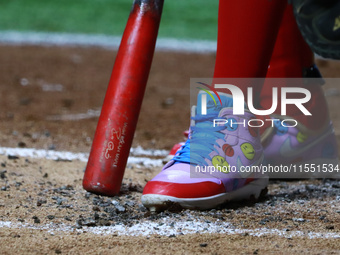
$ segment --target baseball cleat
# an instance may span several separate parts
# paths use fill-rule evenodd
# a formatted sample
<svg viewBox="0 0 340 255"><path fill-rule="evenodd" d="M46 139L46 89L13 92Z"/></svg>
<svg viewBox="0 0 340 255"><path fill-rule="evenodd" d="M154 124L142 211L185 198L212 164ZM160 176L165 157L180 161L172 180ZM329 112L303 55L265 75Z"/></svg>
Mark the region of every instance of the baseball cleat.
<svg viewBox="0 0 340 255"><path fill-rule="evenodd" d="M286 170L282 171L276 168L276 171L271 171L268 173L271 178L339 178L338 153L336 139L332 123L328 123L322 131L316 132L310 130L300 123L295 127L291 127L283 126L281 121L278 120L283 116L275 116L276 121L273 128L266 135L263 139L262 143L266 160L266 164L269 166L286 166Z"/></svg>
<svg viewBox="0 0 340 255"><path fill-rule="evenodd" d="M264 157L258 128L249 128L246 123L255 116L248 111L242 116L233 115L233 98L227 94L219 93L222 104L213 102L218 101L216 95L212 95L214 99L201 91L198 96L197 108L193 105L192 112L192 121L188 140L177 152L171 161L167 163L159 174L146 184L141 198L143 205L153 210L162 210L174 205L184 208L204 210L214 208L229 201L257 199L266 192L268 177L260 172L244 172L239 170L249 167L260 168ZM207 102L207 114L200 113L203 94ZM214 120L219 119L218 125Z"/></svg>

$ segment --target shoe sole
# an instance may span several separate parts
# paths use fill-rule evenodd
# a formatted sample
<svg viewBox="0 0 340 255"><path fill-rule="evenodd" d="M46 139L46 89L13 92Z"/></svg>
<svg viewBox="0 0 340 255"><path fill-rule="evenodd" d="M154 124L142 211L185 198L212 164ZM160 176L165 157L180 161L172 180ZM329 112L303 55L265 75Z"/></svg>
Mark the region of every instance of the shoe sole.
<svg viewBox="0 0 340 255"><path fill-rule="evenodd" d="M239 189L228 193L224 193L208 197L198 198L179 198L170 196L154 194L150 194L142 195L141 200L144 206L148 208L151 211L159 211L167 209L171 207L175 208L192 209L205 210L214 208L220 205L231 201L256 200L263 196L267 193L268 178L264 177L256 180Z"/></svg>

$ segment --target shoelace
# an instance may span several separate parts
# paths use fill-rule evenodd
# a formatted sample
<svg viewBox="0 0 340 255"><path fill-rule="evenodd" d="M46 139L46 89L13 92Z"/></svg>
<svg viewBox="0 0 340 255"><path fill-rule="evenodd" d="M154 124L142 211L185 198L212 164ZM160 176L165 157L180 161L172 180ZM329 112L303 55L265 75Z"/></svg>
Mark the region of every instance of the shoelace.
<svg viewBox="0 0 340 255"><path fill-rule="evenodd" d="M177 163L185 163L203 166L203 165L207 165L205 158L211 160L208 155L214 150L216 151L214 145L217 145L216 140L219 139L223 139L225 135L219 131L226 129L226 126L221 126L213 127L212 120L216 117L216 113L212 113L205 115L198 115L190 118L195 121L195 126L191 126L190 130L191 130L189 137L186 142L176 154L173 159Z"/></svg>

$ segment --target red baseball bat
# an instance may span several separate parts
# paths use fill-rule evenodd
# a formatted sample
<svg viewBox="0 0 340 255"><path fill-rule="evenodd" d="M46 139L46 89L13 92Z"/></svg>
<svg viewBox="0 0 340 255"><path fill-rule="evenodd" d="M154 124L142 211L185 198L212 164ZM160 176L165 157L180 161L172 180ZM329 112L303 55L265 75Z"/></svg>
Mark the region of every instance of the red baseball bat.
<svg viewBox="0 0 340 255"><path fill-rule="evenodd" d="M161 16L164 0L134 0L133 6L120 44L103 104L92 146L83 181L83 186L87 191L102 195L113 196L119 193L134 134L152 62Z"/></svg>

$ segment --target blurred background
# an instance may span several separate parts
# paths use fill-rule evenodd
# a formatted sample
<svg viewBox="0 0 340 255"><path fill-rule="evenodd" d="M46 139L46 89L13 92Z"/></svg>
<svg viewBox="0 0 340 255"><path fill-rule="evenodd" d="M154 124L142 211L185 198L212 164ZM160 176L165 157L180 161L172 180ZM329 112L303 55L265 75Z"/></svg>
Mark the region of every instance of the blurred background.
<svg viewBox="0 0 340 255"><path fill-rule="evenodd" d="M35 31L77 33L95 34L118 35L122 35L132 4L133 0L26 0L0 0L0 30ZM212 0L208 1L204 0L165 0L161 25L159 35L162 37L173 37L215 40L217 31L217 18L218 0Z"/></svg>
<svg viewBox="0 0 340 255"><path fill-rule="evenodd" d="M134 0L0 0L0 145L7 147L20 147L89 152L103 100L114 62L118 44L113 37L122 35ZM183 139L183 131L187 129L189 122L189 82L191 77L210 77L213 72L215 56L214 50L217 31L218 0L165 0L159 34L159 38L167 38L201 40L209 40L212 50L205 54L188 52L156 51L145 95L134 141L134 147L141 145L145 148L171 149L172 145ZM85 45L64 45L59 42L66 38L79 38L78 35L93 35L95 39L97 35L105 35L108 48L101 45L86 45L89 37L85 36ZM30 44L30 38L35 38L36 33L41 33L43 38L49 38L50 44L42 43L38 40ZM14 35L12 40L8 40L9 34ZM14 41L19 37L19 42Z"/></svg>
<svg viewBox="0 0 340 255"><path fill-rule="evenodd" d="M134 0L0 0L0 145L8 147L20 147L89 152L106 90L111 74L117 47L113 47L113 36L122 36ZM212 77L214 69L218 11L218 0L165 0L159 33L159 38L168 38L198 40L208 40L207 44L210 51L202 52L195 51L161 50L156 51L153 62L133 144L144 148L171 149L174 144L183 140L183 131L189 127L190 113L189 90L190 78ZM56 44L29 43L29 34L41 33L53 40L85 34L94 36L83 36L85 45L64 45L57 41ZM339 62L318 59L317 63L324 77L339 77ZM340 89L335 86L324 86L332 110L340 98ZM96 44L86 45L89 37L98 39L97 35L104 35L108 47ZM340 126L340 115L335 110L330 112L336 127ZM6 40L11 31L21 38L21 43ZM337 137L340 138L340 129L336 128ZM176 44L183 46L182 39ZM59 35L53 38L52 33ZM168 40L172 45L174 40Z"/></svg>

